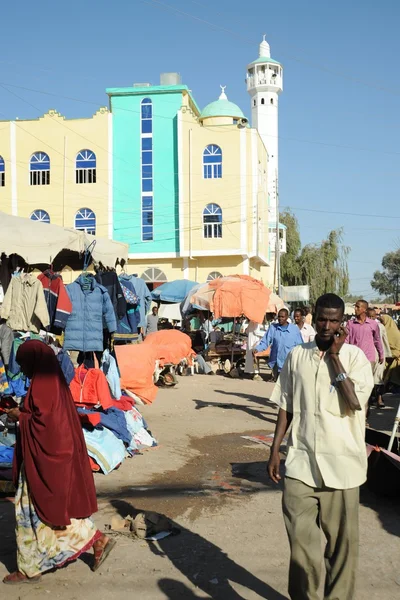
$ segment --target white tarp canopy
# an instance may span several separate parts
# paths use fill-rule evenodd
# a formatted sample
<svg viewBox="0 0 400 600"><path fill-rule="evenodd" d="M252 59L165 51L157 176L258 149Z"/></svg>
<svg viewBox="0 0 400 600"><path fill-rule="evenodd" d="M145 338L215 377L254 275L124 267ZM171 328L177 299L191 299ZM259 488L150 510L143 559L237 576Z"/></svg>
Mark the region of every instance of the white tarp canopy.
<svg viewBox="0 0 400 600"><path fill-rule="evenodd" d="M127 261L128 255L128 245L91 235L84 232L51 224L35 221L27 218L12 216L0 211L0 253L4 253L8 256L15 253L20 256L29 264L51 264L57 255L63 250L68 250L83 253L95 239L96 244L92 252L92 258L97 263L101 262L104 266L113 267L117 259Z"/></svg>

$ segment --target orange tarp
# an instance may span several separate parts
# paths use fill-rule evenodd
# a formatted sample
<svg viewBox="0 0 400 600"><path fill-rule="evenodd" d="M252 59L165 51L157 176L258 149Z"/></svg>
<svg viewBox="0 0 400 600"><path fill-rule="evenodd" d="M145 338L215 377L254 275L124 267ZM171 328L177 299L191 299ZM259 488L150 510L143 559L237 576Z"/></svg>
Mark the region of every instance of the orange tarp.
<svg viewBox="0 0 400 600"><path fill-rule="evenodd" d="M157 332L149 334L146 338L143 345L149 347L154 348L157 360L159 360L161 366L165 364L178 364L185 358L191 359L193 353L191 338L186 334L177 330L171 329L169 330L161 330Z"/></svg>
<svg viewBox="0 0 400 600"><path fill-rule="evenodd" d="M257 323L262 323L268 307L271 291L261 282L249 276L243 275L232 275L234 276L222 277L209 282L197 290L191 299L192 304L199 306L212 312L215 318L227 317L228 318L246 316L248 319Z"/></svg>
<svg viewBox="0 0 400 600"><path fill-rule="evenodd" d="M150 345L140 344L128 344L126 345L115 345L114 349L116 354L121 377L121 388L131 391L147 404L151 403L155 400L158 389L154 384L153 379L153 375L155 370L156 356L156 349Z"/></svg>

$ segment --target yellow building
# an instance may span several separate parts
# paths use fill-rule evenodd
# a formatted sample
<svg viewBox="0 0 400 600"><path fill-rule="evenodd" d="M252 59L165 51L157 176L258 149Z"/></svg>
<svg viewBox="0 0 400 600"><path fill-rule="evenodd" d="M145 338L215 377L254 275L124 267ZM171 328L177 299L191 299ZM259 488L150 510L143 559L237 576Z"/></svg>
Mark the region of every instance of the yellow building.
<svg viewBox="0 0 400 600"><path fill-rule="evenodd" d="M112 199L110 147L112 120L107 108L100 108L92 118L67 119L54 110L37 119L29 120L0 121L0 210L18 216L30 218L72 228L83 229L105 237L112 236Z"/></svg>

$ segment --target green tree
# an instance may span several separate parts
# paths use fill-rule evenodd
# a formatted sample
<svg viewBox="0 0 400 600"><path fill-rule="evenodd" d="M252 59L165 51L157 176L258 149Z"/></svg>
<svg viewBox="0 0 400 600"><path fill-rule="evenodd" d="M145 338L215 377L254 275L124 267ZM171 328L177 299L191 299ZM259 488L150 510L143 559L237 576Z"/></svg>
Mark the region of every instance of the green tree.
<svg viewBox="0 0 400 600"><path fill-rule="evenodd" d="M380 294L385 296L391 302L395 303L399 301L400 287L400 249L385 254L382 259L382 271L374 271L373 278L371 281L371 287L376 290Z"/></svg>
<svg viewBox="0 0 400 600"><path fill-rule="evenodd" d="M303 283L310 285L310 300L313 304L319 296L327 292L335 293L342 297L348 293L349 279L347 260L349 248L343 245L343 229L338 229L330 232L327 238L319 244L309 244L303 248L298 261L300 267L301 279Z"/></svg>
<svg viewBox="0 0 400 600"><path fill-rule="evenodd" d="M296 285L300 283L300 277L298 261L301 249L301 242L298 222L296 216L289 210L285 210L280 213L279 221L286 226L286 253L281 255L281 262L280 266L281 272L281 281L282 285L287 286Z"/></svg>

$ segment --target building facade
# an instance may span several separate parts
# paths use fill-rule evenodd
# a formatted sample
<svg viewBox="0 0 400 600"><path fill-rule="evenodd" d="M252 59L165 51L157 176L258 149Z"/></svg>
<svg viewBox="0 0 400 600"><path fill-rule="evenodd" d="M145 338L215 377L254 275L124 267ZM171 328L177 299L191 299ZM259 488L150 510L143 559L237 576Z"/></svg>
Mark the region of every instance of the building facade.
<svg viewBox="0 0 400 600"><path fill-rule="evenodd" d="M249 274L272 285L277 209L277 151L278 95L282 88L282 67L270 58L268 44L264 41L260 46L260 58L248 66L247 87L251 97L252 128L240 108L228 100L224 87L219 98L200 110L187 86L183 85L176 74L163 74L159 85L139 84L132 87L107 89L109 108L100 108L92 118L67 119L53 109L37 120L0 121L0 211L37 220L85 230L129 244L129 262L126 269L143 277L151 287L172 279L187 278L201 281L234 273Z"/></svg>

